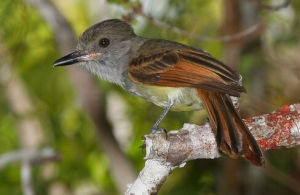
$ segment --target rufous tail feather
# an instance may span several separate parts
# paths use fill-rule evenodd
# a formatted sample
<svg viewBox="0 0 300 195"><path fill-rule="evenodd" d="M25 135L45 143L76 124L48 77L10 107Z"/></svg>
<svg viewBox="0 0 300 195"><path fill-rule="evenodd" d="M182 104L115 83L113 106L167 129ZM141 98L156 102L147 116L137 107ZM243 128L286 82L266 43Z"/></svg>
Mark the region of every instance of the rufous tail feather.
<svg viewBox="0 0 300 195"><path fill-rule="evenodd" d="M264 166L264 158L260 148L254 138L249 131L248 127L247 127L234 107L230 98L229 95L223 94L224 93L206 91L198 89L198 93L201 98L208 115L210 122L212 128L216 135L216 138L219 149L222 152L233 158L238 158L236 157L242 156L253 164L257 166Z"/></svg>

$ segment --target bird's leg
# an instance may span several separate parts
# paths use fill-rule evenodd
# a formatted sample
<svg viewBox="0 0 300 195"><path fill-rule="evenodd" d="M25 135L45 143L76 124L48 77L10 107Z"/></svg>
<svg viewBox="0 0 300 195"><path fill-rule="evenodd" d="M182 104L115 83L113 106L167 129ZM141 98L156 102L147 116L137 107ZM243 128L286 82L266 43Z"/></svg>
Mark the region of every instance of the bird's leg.
<svg viewBox="0 0 300 195"><path fill-rule="evenodd" d="M210 121L208 117L205 119L205 124L210 124Z"/></svg>
<svg viewBox="0 0 300 195"><path fill-rule="evenodd" d="M160 128L158 127L161 122L172 107L174 105L174 101L172 100L171 99L169 105L165 108L163 112L155 123L153 127L152 128L150 133L153 134L163 132L166 134L167 134L166 129L162 128Z"/></svg>

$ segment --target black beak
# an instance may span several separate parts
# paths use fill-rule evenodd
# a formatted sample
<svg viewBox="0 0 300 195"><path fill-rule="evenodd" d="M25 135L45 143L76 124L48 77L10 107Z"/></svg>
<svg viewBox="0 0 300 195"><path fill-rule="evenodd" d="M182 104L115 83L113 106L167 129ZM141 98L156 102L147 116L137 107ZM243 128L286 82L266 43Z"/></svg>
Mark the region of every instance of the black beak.
<svg viewBox="0 0 300 195"><path fill-rule="evenodd" d="M83 56L81 55L80 54L80 53L76 51L76 52L71 53L55 61L53 65L54 67L57 66L62 66L71 65L73 64L82 61L79 59Z"/></svg>
<svg viewBox="0 0 300 195"><path fill-rule="evenodd" d="M55 61L53 65L54 67L59 66L65 66L74 64L79 62L91 60L95 59L100 56L102 55L99 53L88 54L85 52L80 51L76 51L74 52L69 54Z"/></svg>

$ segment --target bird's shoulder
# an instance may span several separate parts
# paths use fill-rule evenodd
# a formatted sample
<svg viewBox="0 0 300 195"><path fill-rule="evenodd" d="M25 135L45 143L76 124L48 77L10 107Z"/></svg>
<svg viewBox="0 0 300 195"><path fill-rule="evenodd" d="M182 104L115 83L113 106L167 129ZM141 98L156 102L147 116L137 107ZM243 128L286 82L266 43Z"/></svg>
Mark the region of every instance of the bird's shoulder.
<svg viewBox="0 0 300 195"><path fill-rule="evenodd" d="M239 80L239 76L236 71L232 70L231 68L215 58L209 53L207 51L189 46L179 43L167 40L161 39L148 39L141 45L135 55L130 62L129 69L132 72L149 72L148 69L156 69L155 73L163 72L174 66L178 66L182 67L182 65L193 67L193 69L206 69L219 74L234 82ZM192 70L192 68L188 69Z"/></svg>
<svg viewBox="0 0 300 195"><path fill-rule="evenodd" d="M130 71L135 72L142 72L150 68L156 67L157 71L160 72L165 70L177 64L180 60L183 53L190 52L195 53L209 57L213 57L209 53L203 50L188 46L180 43L162 39L148 39L141 45L135 54L130 62L129 66ZM157 66L159 63L160 67Z"/></svg>
<svg viewBox="0 0 300 195"><path fill-rule="evenodd" d="M182 44L177 42L161 39L148 39L142 44L134 57L134 58L147 57L154 55L167 53L180 51L181 50L189 50L205 54L206 55L210 55L207 51Z"/></svg>

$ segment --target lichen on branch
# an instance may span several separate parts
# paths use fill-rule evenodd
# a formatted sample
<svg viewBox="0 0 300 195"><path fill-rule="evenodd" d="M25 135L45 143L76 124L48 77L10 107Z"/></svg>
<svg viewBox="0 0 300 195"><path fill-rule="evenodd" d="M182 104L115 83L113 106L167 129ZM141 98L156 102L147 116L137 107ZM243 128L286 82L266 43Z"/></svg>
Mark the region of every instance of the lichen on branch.
<svg viewBox="0 0 300 195"><path fill-rule="evenodd" d="M157 193L159 189L175 168L184 166L187 161L197 159L210 159L217 158L222 156L218 149L215 137L209 124L207 124L200 126L193 124L185 124L182 129L175 131L169 131L167 138L164 134L146 135L144 136L146 152L145 160L146 158L145 166L134 183L128 187L126 194L148 194ZM277 110L271 113L253 117L244 120L250 131L263 151L285 147L288 148L296 146L300 144L300 104L295 104L293 105L284 105ZM149 172L151 172L151 177L149 177Z"/></svg>

